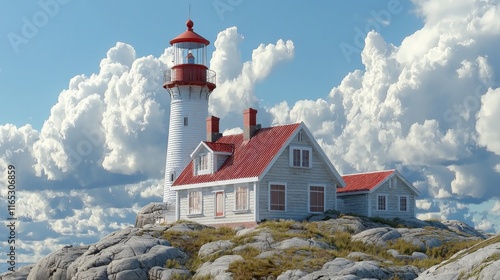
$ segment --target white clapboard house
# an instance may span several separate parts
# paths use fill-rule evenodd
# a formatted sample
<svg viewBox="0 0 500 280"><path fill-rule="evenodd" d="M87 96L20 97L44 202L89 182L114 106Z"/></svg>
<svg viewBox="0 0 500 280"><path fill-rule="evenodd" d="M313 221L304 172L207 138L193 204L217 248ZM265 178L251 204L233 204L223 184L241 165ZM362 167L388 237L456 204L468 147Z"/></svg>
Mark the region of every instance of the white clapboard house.
<svg viewBox="0 0 500 280"><path fill-rule="evenodd" d="M249 108L244 111L244 130L242 134L222 136L219 132L219 118L212 116L207 119L207 140L200 142L191 155L191 161L173 183L171 189L175 194L175 220L188 219L204 224L247 225L270 219L292 219L301 220L315 213L322 213L327 210L336 208L337 189L345 186L344 181L318 144L304 123L293 124L262 128L256 124L256 110Z"/></svg>

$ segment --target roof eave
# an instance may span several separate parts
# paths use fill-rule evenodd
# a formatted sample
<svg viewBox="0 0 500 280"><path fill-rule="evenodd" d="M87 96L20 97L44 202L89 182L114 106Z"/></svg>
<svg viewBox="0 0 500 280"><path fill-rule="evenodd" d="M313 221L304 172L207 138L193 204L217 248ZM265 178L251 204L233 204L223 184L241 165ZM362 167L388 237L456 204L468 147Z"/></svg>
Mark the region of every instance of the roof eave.
<svg viewBox="0 0 500 280"><path fill-rule="evenodd" d="M175 191L182 190L200 188L215 186L223 185L227 185L243 183L255 182L259 181L259 177L250 177L246 178L242 178L225 180L214 181L199 183L192 184L178 185L173 185L171 189Z"/></svg>
<svg viewBox="0 0 500 280"><path fill-rule="evenodd" d="M360 191L351 191L341 192L337 192L337 196L341 196L354 195L365 194L370 193L370 191L364 190Z"/></svg>

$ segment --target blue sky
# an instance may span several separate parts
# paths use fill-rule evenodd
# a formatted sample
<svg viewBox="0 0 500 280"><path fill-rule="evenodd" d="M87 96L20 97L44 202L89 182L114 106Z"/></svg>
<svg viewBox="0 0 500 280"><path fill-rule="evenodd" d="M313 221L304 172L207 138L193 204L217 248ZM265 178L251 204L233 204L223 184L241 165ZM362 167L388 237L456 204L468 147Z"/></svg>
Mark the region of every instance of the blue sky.
<svg viewBox="0 0 500 280"><path fill-rule="evenodd" d="M293 40L297 46L294 60L273 72L269 79L257 85L256 94L266 104L273 105L283 100L294 102L305 97L315 99L329 91L333 84L339 83L346 73L361 66L359 54L361 50L363 37L356 38L358 30L365 34L371 22L389 43L399 44L404 37L422 25L421 20L415 16L410 3L406 1L392 1L399 13L391 15L391 25L379 24L373 13L387 11L389 2L375 1L358 1L354 4L338 1L306 4L302 1L273 2L251 1L150 1L143 3L133 2L74 1L25 1L21 2L3 1L0 17L0 34L2 34L0 60L0 93L5 108L0 117L0 123L11 123L19 126L30 123L35 129L40 129L61 91L67 88L69 79L76 75L83 74L89 75L98 71L99 62L116 42L124 42L133 45L138 56L154 55L158 57L169 44L169 40L184 30L190 4L196 31L211 41L211 52L217 32L235 25L246 40L241 46L242 59L248 59L251 55L251 50L260 44L272 42L279 38ZM358 52L347 57L341 52L340 43L346 43ZM54 2L58 6L39 4ZM56 12L49 14L43 8ZM18 39L15 35L23 37L27 40ZM35 31L28 27L33 24Z"/></svg>
<svg viewBox="0 0 500 280"><path fill-rule="evenodd" d="M221 117L222 130L237 131L241 126L243 108L258 108L258 119L264 126L305 122L340 174L396 168L423 193L416 202L420 219L459 219L487 232L500 231L500 130L497 123L500 118L500 54L497 50L500 36L500 1L441 0L385 1L325 1L312 4L301 1L210 0L206 1L113 1L42 0L38 1L0 1L0 94L2 109L0 116L0 174L12 163L18 170L19 261L32 261L68 244L93 243L108 233L134 223L136 213L149 202L161 200L169 114L169 96L162 87L162 74L170 64L169 40L186 30L189 2L195 31L210 40L210 68L217 72L217 87L210 97L209 113ZM6 184L0 180L0 219L6 217ZM8 244L0 239L0 252Z"/></svg>

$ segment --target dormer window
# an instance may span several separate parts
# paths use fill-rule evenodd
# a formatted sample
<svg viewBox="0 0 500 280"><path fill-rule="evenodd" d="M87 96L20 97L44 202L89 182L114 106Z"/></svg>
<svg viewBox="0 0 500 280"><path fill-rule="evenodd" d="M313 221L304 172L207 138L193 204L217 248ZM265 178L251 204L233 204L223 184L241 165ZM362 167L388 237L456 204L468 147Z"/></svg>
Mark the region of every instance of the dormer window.
<svg viewBox="0 0 500 280"><path fill-rule="evenodd" d="M290 147L290 166L294 167L298 167L311 168L312 166L312 162L311 157L312 153L312 149L307 147L292 147L294 146Z"/></svg>
<svg viewBox="0 0 500 280"><path fill-rule="evenodd" d="M198 171L207 171L208 169L208 154L203 154L198 157Z"/></svg>

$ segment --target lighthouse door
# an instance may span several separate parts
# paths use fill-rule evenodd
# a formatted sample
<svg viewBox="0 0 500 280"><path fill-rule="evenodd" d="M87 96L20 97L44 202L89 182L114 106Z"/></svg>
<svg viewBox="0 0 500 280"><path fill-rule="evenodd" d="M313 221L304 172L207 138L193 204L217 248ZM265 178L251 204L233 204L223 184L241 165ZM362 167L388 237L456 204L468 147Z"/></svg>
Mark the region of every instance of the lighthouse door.
<svg viewBox="0 0 500 280"><path fill-rule="evenodd" d="M218 217L223 217L224 215L224 192L216 192L215 203L215 216Z"/></svg>

